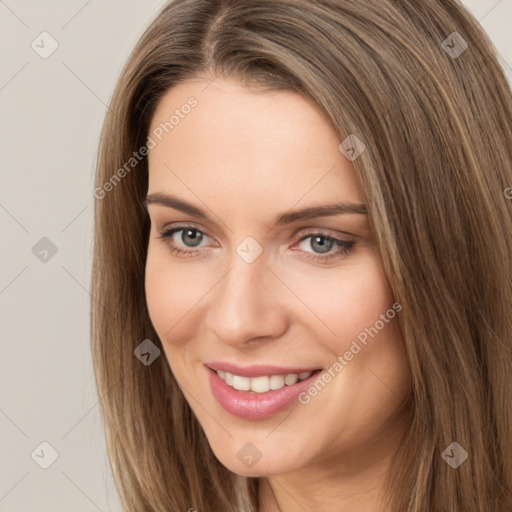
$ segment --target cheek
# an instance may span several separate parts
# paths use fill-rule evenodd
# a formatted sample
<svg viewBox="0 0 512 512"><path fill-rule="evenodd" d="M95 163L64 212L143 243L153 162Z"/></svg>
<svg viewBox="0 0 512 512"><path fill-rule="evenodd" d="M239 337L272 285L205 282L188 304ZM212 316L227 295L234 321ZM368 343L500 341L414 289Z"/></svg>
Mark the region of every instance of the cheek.
<svg viewBox="0 0 512 512"><path fill-rule="evenodd" d="M187 373L184 369L187 365L186 356L189 346L187 342L188 336L194 330L188 324L190 317L189 313L193 304L197 303L200 298L194 284L190 282L191 276L180 270L180 265L172 264L168 255L163 254L164 250L158 247L154 248L149 247L145 271L145 290L147 307L151 322L162 344L168 362L172 372L179 382L183 383L187 381Z"/></svg>
<svg viewBox="0 0 512 512"><path fill-rule="evenodd" d="M151 241L149 245L145 270L145 291L148 310L155 329L161 334L161 330L167 331L199 300L202 294L202 287L194 272L190 272L186 263L176 261L164 244L159 241Z"/></svg>
<svg viewBox="0 0 512 512"><path fill-rule="evenodd" d="M169 268L163 264L162 259L157 257L150 244L147 257L145 272L145 289L146 299L149 315L153 325L159 336L162 337L163 329L169 329L172 325L171 320L169 315L174 311L172 301L172 289L168 281L169 275Z"/></svg>
<svg viewBox="0 0 512 512"><path fill-rule="evenodd" d="M145 270L145 292L148 311L151 322L162 344L171 368L175 374L180 374L182 364L192 364L195 359L194 352L203 337L199 333L205 327L201 322L208 303L208 294L212 289L219 278L213 269L206 265L194 267L191 263L184 261L176 261L166 248L156 243L149 243L148 252Z"/></svg>
<svg viewBox="0 0 512 512"><path fill-rule="evenodd" d="M192 275L183 271L179 264L171 264L170 256L165 254L165 248L149 245L145 273L145 291L148 310L151 321L162 342L164 342L173 335L179 320L184 318L191 305L199 299L196 283L191 282Z"/></svg>
<svg viewBox="0 0 512 512"><path fill-rule="evenodd" d="M319 276L315 279L305 280L294 280L298 296L303 297L309 309L315 314L316 318L308 314L312 319L309 325L317 324L317 319L321 321L320 327L316 331L315 339L320 336L324 345L336 354L342 353L350 347L351 341L378 322L378 326L382 328L380 317L390 310L390 314L383 330L390 334L394 322L388 321L396 315L392 307L394 300L376 253L367 253L353 264L340 267L338 272L325 273L325 277Z"/></svg>

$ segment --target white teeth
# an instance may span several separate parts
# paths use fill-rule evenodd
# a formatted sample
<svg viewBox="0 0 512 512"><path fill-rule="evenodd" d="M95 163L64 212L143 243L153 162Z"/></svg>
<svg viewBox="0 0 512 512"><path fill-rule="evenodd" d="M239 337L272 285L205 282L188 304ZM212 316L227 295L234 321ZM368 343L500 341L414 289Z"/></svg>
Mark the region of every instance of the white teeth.
<svg viewBox="0 0 512 512"><path fill-rule="evenodd" d="M298 375L296 374L290 374L286 376L284 380L286 385L292 385L296 383L298 378Z"/></svg>
<svg viewBox="0 0 512 512"><path fill-rule="evenodd" d="M277 390L282 388L286 385L290 386L301 380L308 378L313 373L309 371L296 374L289 374L285 376L279 375L263 376L251 378L234 375L227 372L219 371L216 372L227 384L235 389L242 391L252 391L256 393L265 393L271 390Z"/></svg>
<svg viewBox="0 0 512 512"><path fill-rule="evenodd" d="M275 375L270 377L270 389L273 390L281 389L285 384L285 378L279 375Z"/></svg>
<svg viewBox="0 0 512 512"><path fill-rule="evenodd" d="M236 389L242 391L249 391L250 387L251 379L245 377L234 375L233 376L233 382L232 386Z"/></svg>
<svg viewBox="0 0 512 512"><path fill-rule="evenodd" d="M263 376L261 377L253 378L247 380L250 380L250 387L251 391L253 391L257 393L263 393L269 391L270 387L269 381L270 381L269 377L267 376Z"/></svg>

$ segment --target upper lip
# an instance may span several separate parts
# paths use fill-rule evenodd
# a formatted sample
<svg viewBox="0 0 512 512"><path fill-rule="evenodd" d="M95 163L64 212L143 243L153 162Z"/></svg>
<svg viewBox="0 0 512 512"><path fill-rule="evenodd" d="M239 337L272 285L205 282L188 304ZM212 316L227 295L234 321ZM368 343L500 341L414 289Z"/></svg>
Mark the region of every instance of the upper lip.
<svg viewBox="0 0 512 512"><path fill-rule="evenodd" d="M255 377L273 375L280 375L297 374L305 372L318 370L321 368L308 366L306 367L284 367L271 365L259 364L244 366L240 366L233 363L225 362L208 362L204 365L213 370L227 372L239 376L252 378Z"/></svg>

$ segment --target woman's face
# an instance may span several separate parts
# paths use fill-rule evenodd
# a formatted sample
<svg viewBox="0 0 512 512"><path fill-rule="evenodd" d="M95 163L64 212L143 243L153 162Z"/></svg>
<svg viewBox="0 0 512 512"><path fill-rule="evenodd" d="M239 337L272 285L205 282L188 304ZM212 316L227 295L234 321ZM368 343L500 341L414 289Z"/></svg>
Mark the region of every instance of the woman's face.
<svg viewBox="0 0 512 512"><path fill-rule="evenodd" d="M410 389L409 369L396 319L402 306L393 299L382 268L364 207L365 200L351 162L339 148L341 141L318 108L293 92L256 92L230 82L196 80L180 84L167 93L156 110L149 132L155 145L149 152L148 212L152 221L146 269L146 295L150 316L178 384L201 425L217 458L235 473L252 476L304 470L340 470L343 460L353 470L387 457L392 446L390 438L404 425L400 408ZM300 211L347 203L353 207L330 208L329 214L295 214Z"/></svg>

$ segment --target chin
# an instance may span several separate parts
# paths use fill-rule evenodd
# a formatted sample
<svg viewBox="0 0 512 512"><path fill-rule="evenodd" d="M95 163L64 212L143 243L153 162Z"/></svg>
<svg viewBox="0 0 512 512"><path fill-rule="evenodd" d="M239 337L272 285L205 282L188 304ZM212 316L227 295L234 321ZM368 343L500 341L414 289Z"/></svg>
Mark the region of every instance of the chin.
<svg viewBox="0 0 512 512"><path fill-rule="evenodd" d="M285 454L273 450L270 457L265 457L252 443L247 442L240 448L236 449L235 454L232 452L219 454L214 451L215 455L221 464L234 473L241 476L252 477L260 477L287 473L298 469L301 463L300 461L288 458Z"/></svg>

